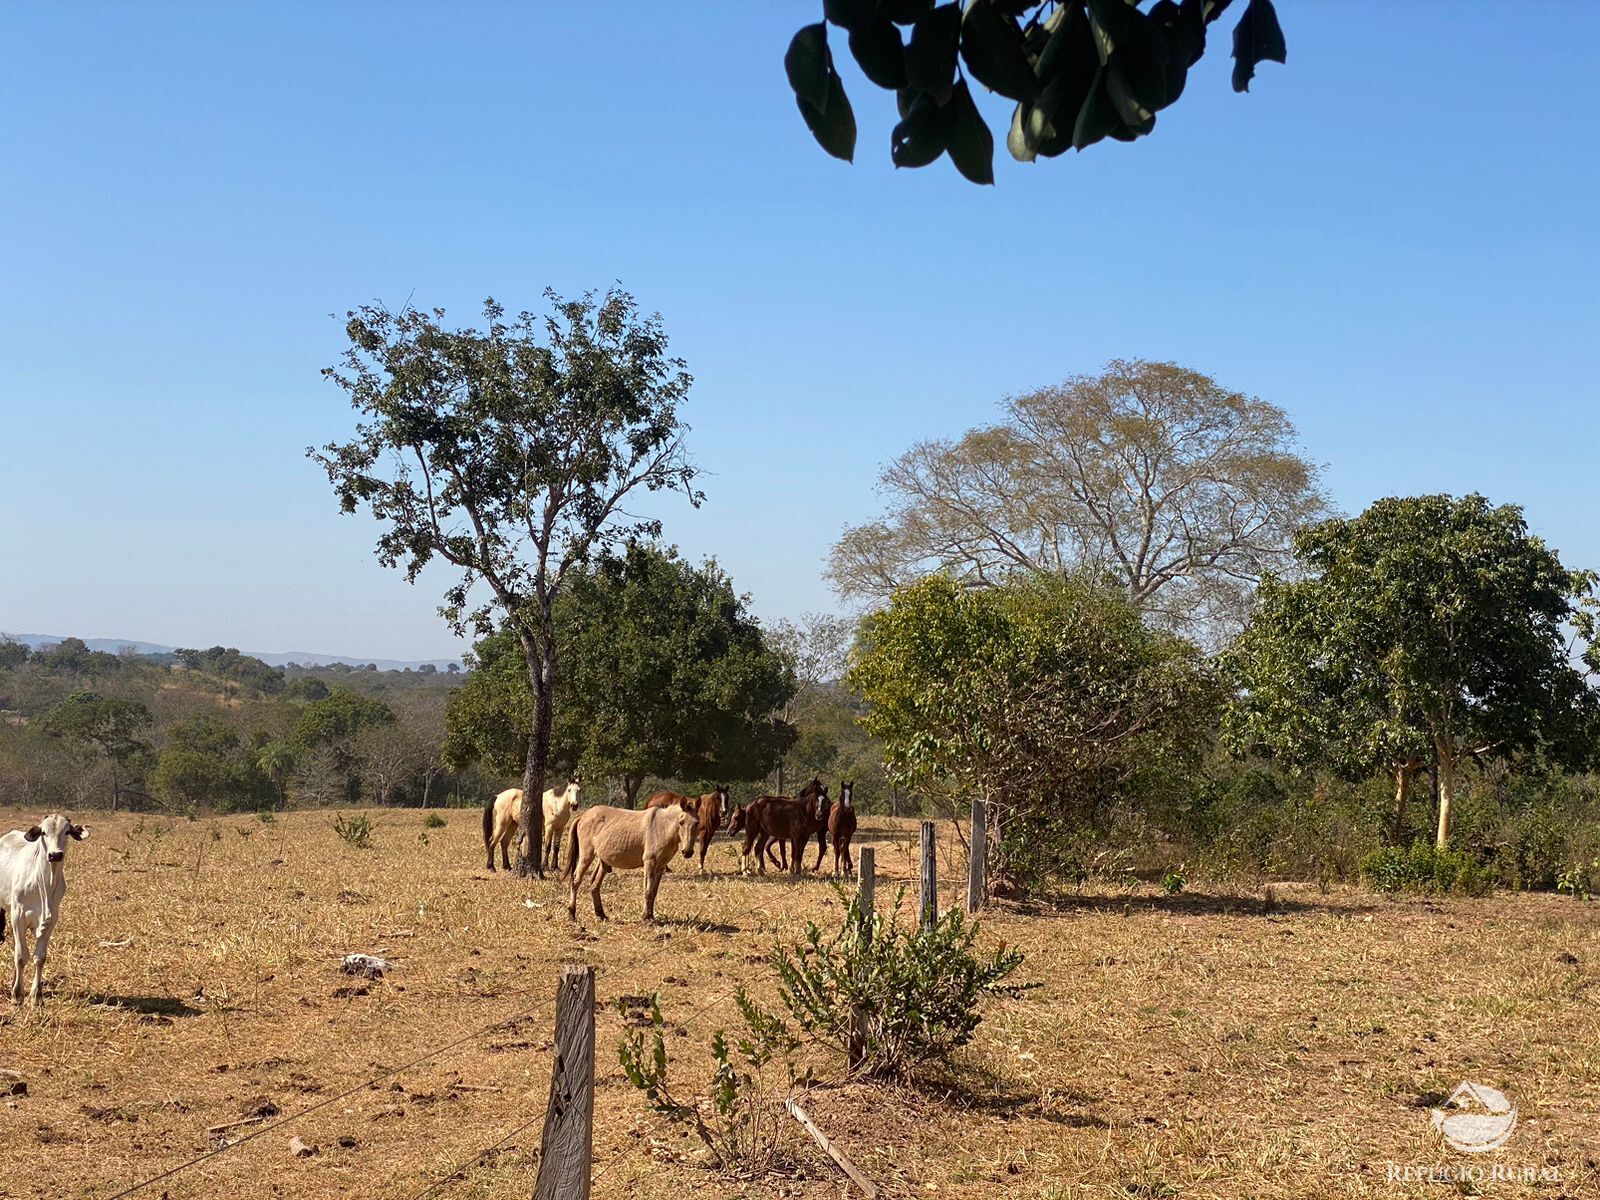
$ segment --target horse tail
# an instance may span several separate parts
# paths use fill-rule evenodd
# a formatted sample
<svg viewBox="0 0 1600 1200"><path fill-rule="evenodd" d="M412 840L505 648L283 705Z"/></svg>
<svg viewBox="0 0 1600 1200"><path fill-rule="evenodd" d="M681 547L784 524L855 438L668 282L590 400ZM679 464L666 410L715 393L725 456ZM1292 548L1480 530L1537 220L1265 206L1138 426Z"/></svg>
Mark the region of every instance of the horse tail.
<svg viewBox="0 0 1600 1200"><path fill-rule="evenodd" d="M486 851L490 846L494 829L494 812L496 804L496 797L490 797L485 804L483 812L483 838Z"/></svg>
<svg viewBox="0 0 1600 1200"><path fill-rule="evenodd" d="M575 818L569 822L569 830L566 837L567 845L565 866L562 871L561 878L566 879L571 877L574 871L578 853L578 822Z"/></svg>

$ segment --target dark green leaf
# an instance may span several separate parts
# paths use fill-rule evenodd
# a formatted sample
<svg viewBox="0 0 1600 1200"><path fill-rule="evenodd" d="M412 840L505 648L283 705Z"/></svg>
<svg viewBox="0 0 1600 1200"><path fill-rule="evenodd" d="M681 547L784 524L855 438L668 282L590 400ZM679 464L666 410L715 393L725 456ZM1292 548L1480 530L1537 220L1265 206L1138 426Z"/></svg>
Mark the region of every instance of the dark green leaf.
<svg viewBox="0 0 1600 1200"><path fill-rule="evenodd" d="M959 3L948 3L933 9L916 21L905 55L905 66L908 82L933 94L938 101L947 102L952 90L961 36L962 19Z"/></svg>
<svg viewBox="0 0 1600 1200"><path fill-rule="evenodd" d="M1026 133L1026 126L1032 112L1031 108L1026 102L1018 102L1014 112L1007 138L1007 147L1015 160L1023 162L1034 162L1038 153L1036 147Z"/></svg>
<svg viewBox="0 0 1600 1200"><path fill-rule="evenodd" d="M1081 150L1102 139L1122 123L1115 104L1108 93L1106 80L1107 70L1103 66L1097 72L1074 125L1072 141L1075 148Z"/></svg>
<svg viewBox="0 0 1600 1200"><path fill-rule="evenodd" d="M1123 0L1088 0L1088 12L1102 64L1108 61L1120 43L1136 10Z"/></svg>
<svg viewBox="0 0 1600 1200"><path fill-rule="evenodd" d="M876 0L824 0L823 7L826 20L849 31L853 31L877 19L877 7Z"/></svg>
<svg viewBox="0 0 1600 1200"><path fill-rule="evenodd" d="M1256 65L1262 61L1286 62L1286 43L1272 0L1251 0L1234 31L1232 87L1237 92L1248 91L1249 82L1254 78Z"/></svg>
<svg viewBox="0 0 1600 1200"><path fill-rule="evenodd" d="M1132 9L1130 20L1117 50L1115 58L1131 96L1144 109L1154 112L1168 105L1167 66L1170 56L1167 40L1157 25L1142 13Z"/></svg>
<svg viewBox="0 0 1600 1200"><path fill-rule="evenodd" d="M902 25L911 25L929 12L934 6L935 0L881 0L879 11L890 20Z"/></svg>
<svg viewBox="0 0 1600 1200"><path fill-rule="evenodd" d="M819 112L825 112L831 86L832 62L827 43L826 28L823 22L803 27L794 36L786 53L784 63L789 82L797 97L807 102Z"/></svg>
<svg viewBox="0 0 1600 1200"><path fill-rule="evenodd" d="M848 39L851 51L867 78L881 87L898 89L908 84L901 36L895 25L886 19L880 18L861 25L850 31Z"/></svg>
<svg viewBox="0 0 1600 1200"><path fill-rule="evenodd" d="M961 32L961 56L974 77L995 92L1015 100L1033 100L1038 93L1038 82L1025 48L1022 32L1014 19L1000 12L990 0L972 0L963 17Z"/></svg>
<svg viewBox="0 0 1600 1200"><path fill-rule="evenodd" d="M972 183L993 184L993 137L974 101L964 79L955 86L949 106L949 122L948 151L952 161L960 173Z"/></svg>
<svg viewBox="0 0 1600 1200"><path fill-rule="evenodd" d="M797 104L807 125L818 142L831 156L852 162L857 133L856 124L852 109L837 72L830 72L830 88L825 111L819 111L802 98L797 97Z"/></svg>
<svg viewBox="0 0 1600 1200"><path fill-rule="evenodd" d="M1138 125L1154 115L1134 95L1126 80L1118 59L1114 59L1105 69L1106 90L1121 120L1128 125Z"/></svg>
<svg viewBox="0 0 1600 1200"><path fill-rule="evenodd" d="M921 93L912 103L906 117L893 129L891 139L891 156L895 166L912 168L925 166L936 160L948 147L950 127L950 114L948 108L940 108L927 93Z"/></svg>

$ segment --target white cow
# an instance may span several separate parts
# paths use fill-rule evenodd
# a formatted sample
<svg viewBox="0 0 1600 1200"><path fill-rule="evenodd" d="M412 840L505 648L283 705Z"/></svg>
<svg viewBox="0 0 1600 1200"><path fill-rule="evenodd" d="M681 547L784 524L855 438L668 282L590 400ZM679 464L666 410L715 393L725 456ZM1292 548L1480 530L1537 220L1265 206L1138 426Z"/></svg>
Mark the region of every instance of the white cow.
<svg viewBox="0 0 1600 1200"><path fill-rule="evenodd" d="M48 816L27 831L15 830L0 836L0 938L9 919L13 937L15 975L12 990L13 1003L21 1004L29 925L34 929L34 974L31 997L36 1007L42 1003L42 982L50 938L65 895L64 857L67 839L84 840L89 832L59 813Z"/></svg>

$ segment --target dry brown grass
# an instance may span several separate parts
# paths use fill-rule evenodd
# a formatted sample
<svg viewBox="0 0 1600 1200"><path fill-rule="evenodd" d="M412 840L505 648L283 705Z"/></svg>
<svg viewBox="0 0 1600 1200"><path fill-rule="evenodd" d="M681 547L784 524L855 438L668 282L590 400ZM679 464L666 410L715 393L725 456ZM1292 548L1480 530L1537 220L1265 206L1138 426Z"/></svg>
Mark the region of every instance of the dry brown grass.
<svg viewBox="0 0 1600 1200"><path fill-rule="evenodd" d="M770 997L763 952L810 916L833 918L839 899L822 881L740 880L726 839L712 847L717 876L702 880L677 865L660 892L661 926L640 924L637 875L608 883L613 922L570 924L558 886L485 874L477 813L449 812L445 829L425 830L419 812L379 812L372 850L347 847L324 812L189 822L103 815L69 857L69 896L53 950L45 1012L0 1013L0 1064L27 1077L28 1095L0 1101L1 1197L106 1196L213 1147L205 1128L232 1119L262 1095L291 1115L465 1034L528 1009L533 1014L140 1192L179 1198L244 1195L409 1197L466 1163L444 1197L527 1196L539 1122L476 1164L473 1156L543 1110L554 981L563 961L594 963L601 999L661 989L666 1020L691 1026L668 1043L684 1078L705 1076L710 1030L739 1020L727 998L741 982ZM1430 1130L1426 1105L1465 1077L1501 1087L1520 1105L1522 1126L1493 1161L1560 1168L1562 1186L1485 1185L1486 1195L1591 1196L1600 1190L1600 907L1548 895L1428 903L1280 885L1272 907L1257 896L1094 893L1053 911L991 915L986 934L1026 950L1025 976L1045 985L1019 1001L995 1002L955 1075L917 1087L855 1084L814 1089L807 1107L889 1196L1160 1197L1438 1196L1439 1186L1387 1182L1385 1163L1463 1163ZM843 1197L842 1181L801 1136L789 1143L787 1173L749 1181L707 1172L679 1133L651 1115L615 1071L620 1018L607 1007L599 1016L601 1082L596 1097L596 1196ZM905 879L914 873L910 824L867 821L860 836L877 846L880 870ZM401 969L363 991L338 968L347 951L387 953ZM289 1157L291 1134L322 1148L316 1158Z"/></svg>

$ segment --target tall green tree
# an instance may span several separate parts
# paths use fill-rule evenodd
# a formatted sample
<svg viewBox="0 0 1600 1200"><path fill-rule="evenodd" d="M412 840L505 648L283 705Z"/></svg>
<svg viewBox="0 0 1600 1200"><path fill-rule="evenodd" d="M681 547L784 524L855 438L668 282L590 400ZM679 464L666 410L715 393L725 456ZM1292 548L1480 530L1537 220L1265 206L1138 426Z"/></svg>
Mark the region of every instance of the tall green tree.
<svg viewBox="0 0 1600 1200"><path fill-rule="evenodd" d="M1004 401L1001 421L973 429L956 441L920 442L884 469L879 482L889 508L882 518L846 530L830 556L829 576L844 595L876 601L904 583L934 572L949 573L973 587L991 586L1014 576L1088 574L1114 580L1139 610L1210 643L1224 640L1243 625L1257 577L1290 564L1294 531L1328 515L1316 468L1301 455L1294 427L1281 407L1229 389L1204 374L1170 363L1115 360L1097 375L1081 375Z"/></svg>
<svg viewBox="0 0 1600 1200"><path fill-rule="evenodd" d="M524 757L521 824L534 851L518 858L519 873L539 873L543 815L539 799L547 773L559 655L554 616L556 601L573 570L605 546L659 535L659 521L631 515L622 505L639 490L681 490L698 504L679 411L692 382L682 360L671 357L659 316L642 317L631 295L613 291L572 300L547 292L552 311L544 318L525 312L511 319L492 299L484 305L485 328L448 329L442 312L368 306L348 314L349 351L326 375L346 391L361 419L354 439L307 452L324 467L346 513L366 508L386 528L376 547L382 564L403 567L410 582L436 557L459 571L459 582L447 591L441 612L458 633L508 628L523 659L533 706Z"/></svg>
<svg viewBox="0 0 1600 1200"><path fill-rule="evenodd" d="M1439 801L1436 842L1443 849L1449 842L1456 765L1464 758L1511 758L1536 751L1575 765L1591 760L1600 723L1600 699L1571 655L1568 628L1592 632L1592 619L1581 603L1593 593L1593 575L1564 567L1555 552L1529 533L1520 508L1472 495L1380 499L1358 517L1326 521L1296 537L1299 579L1265 581L1255 619L1225 659L1237 694L1224 717L1224 734L1236 751L1265 751L1298 766L1323 765L1355 777L1384 770L1394 779L1397 830L1403 829L1410 776L1428 764L1437 770Z"/></svg>
<svg viewBox="0 0 1600 1200"><path fill-rule="evenodd" d="M889 770L903 783L950 796L959 814L971 795L988 798L996 872L1013 884L1031 884L1066 865L1072 841L1087 830L1107 827L1120 812L1156 802L1182 784L1210 741L1218 696L1207 662L1194 645L1148 625L1119 593L1072 577L1022 579L988 590L965 589L949 577L935 576L896 590L886 608L868 616L847 682L870 706L863 724L884 743Z"/></svg>
<svg viewBox="0 0 1600 1200"><path fill-rule="evenodd" d="M574 570L553 614L563 670L555 692L552 761L590 776L620 777L625 800L631 807L645 778L746 780L761 778L793 741L794 729L777 715L796 688L792 668L773 647L727 575L712 562L696 568L670 551L635 544ZM533 710L532 697L513 635L501 630L475 645L476 670L448 698L446 756L459 763L481 759L494 770L507 771L518 764Z"/></svg>
<svg viewBox="0 0 1600 1200"><path fill-rule="evenodd" d="M897 167L924 167L947 153L960 174L976 184L992 184L994 137L975 104L967 78L1017 103L1005 142L1014 159L1027 162L1080 150L1107 137L1129 142L1154 130L1157 113L1181 97L1189 70L1205 53L1208 27L1229 5L1231 0L1158 0L1141 10L1141 0L970 0L940 4L933 0L823 0L823 20L798 30L785 56L785 69L804 121L824 151L852 161L856 139L856 120L829 46L829 24L848 34L848 48L870 83L896 92L900 121L893 130L890 156ZM1233 90L1245 92L1261 61L1286 62L1286 43L1271 0L1248 0L1233 31Z"/></svg>
<svg viewBox="0 0 1600 1200"><path fill-rule="evenodd" d="M152 725L152 714L146 705L138 701L105 698L93 691L77 691L41 718L41 728L48 735L105 759L111 770L111 810L116 811L121 794L119 768L125 768L137 756L150 750L142 734Z"/></svg>

